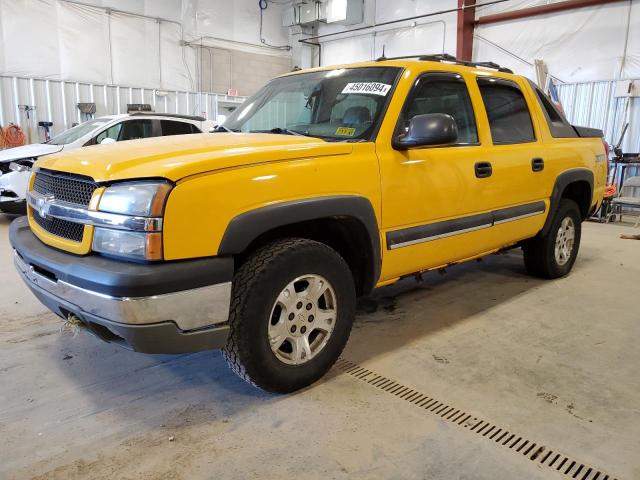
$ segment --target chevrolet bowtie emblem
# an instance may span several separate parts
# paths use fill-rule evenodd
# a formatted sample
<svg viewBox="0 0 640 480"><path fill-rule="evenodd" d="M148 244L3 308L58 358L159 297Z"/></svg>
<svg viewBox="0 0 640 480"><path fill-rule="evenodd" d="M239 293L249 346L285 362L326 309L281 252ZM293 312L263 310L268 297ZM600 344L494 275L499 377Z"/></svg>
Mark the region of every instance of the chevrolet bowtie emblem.
<svg viewBox="0 0 640 480"><path fill-rule="evenodd" d="M49 213L51 206L55 199L55 195L46 195L36 199L36 204L35 206L38 213L44 219L48 218Z"/></svg>

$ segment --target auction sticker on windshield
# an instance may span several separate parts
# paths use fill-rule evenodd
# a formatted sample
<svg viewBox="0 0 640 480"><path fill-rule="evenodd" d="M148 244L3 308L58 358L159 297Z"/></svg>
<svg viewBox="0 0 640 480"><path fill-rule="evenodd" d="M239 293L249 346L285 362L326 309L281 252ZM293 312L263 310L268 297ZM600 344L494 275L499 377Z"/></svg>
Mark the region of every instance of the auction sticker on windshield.
<svg viewBox="0 0 640 480"><path fill-rule="evenodd" d="M374 82L357 82L355 83L347 83L341 93L344 94L371 94L383 96L387 95L391 88L391 85L382 83Z"/></svg>

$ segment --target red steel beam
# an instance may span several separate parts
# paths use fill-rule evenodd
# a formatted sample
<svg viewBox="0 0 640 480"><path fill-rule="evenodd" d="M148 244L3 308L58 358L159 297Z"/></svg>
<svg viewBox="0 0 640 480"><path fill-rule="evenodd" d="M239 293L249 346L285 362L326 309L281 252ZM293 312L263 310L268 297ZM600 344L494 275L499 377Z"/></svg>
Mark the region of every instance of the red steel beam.
<svg viewBox="0 0 640 480"><path fill-rule="evenodd" d="M475 19L475 10L476 0L458 0L457 25L457 40L456 59L470 61L472 60L473 38Z"/></svg>
<svg viewBox="0 0 640 480"><path fill-rule="evenodd" d="M581 8L606 4L624 1L622 0L566 0L566 1L548 4L490 15L488 15L478 18L476 24L487 24L525 18L540 15Z"/></svg>

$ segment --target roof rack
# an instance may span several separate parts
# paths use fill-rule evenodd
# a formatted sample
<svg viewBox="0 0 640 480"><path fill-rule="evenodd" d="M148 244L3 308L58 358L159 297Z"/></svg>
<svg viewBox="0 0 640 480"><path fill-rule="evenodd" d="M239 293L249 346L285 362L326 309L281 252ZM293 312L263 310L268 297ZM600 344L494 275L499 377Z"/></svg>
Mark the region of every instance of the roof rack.
<svg viewBox="0 0 640 480"><path fill-rule="evenodd" d="M171 113L146 112L142 111L136 111L131 113L128 115L135 116L157 116L177 118L203 122L207 120L204 117Z"/></svg>
<svg viewBox="0 0 640 480"><path fill-rule="evenodd" d="M375 60L377 61L394 60L412 58L416 58L420 61L430 61L450 63L473 67L480 67L492 69L506 73L514 73L510 68L503 67L493 62L475 62L459 60L456 57L449 54L431 54L429 55L409 55L393 57L388 57L382 56Z"/></svg>

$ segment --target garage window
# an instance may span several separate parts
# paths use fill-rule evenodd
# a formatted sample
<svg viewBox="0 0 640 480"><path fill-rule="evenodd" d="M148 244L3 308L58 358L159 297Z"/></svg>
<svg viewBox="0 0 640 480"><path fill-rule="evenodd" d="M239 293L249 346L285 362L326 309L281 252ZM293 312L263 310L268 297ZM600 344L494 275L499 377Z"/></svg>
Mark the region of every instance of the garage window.
<svg viewBox="0 0 640 480"><path fill-rule="evenodd" d="M478 78L478 84L488 117L493 144L505 144L524 143L536 141L529 110L524 97L516 83L507 80L491 78Z"/></svg>

